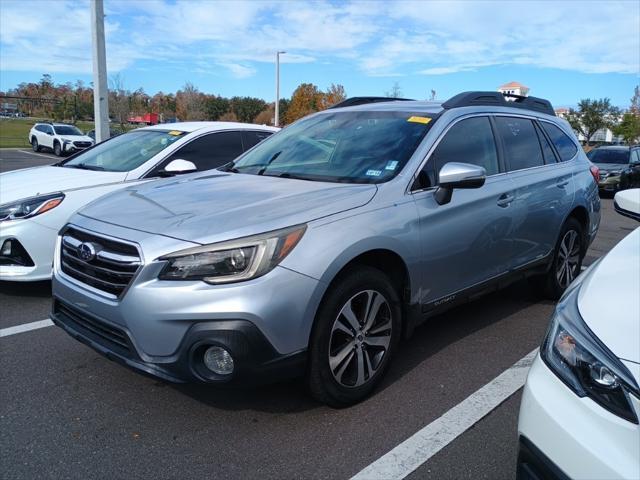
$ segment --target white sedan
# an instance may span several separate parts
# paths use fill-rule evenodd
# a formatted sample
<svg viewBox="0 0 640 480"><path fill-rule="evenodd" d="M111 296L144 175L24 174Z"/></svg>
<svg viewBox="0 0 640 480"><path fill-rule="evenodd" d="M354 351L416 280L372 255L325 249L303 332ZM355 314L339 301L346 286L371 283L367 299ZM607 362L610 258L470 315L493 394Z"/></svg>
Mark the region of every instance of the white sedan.
<svg viewBox="0 0 640 480"><path fill-rule="evenodd" d="M140 182L160 177L214 168L229 162L279 129L273 127L229 122L186 122L145 127L110 139L53 165L0 173L0 280L25 281L45 280L51 277L53 254L57 232L76 210L104 194Z"/></svg>
<svg viewBox="0 0 640 480"><path fill-rule="evenodd" d="M605 256L580 275L566 292L558 304L539 354L532 365L523 393L519 421L520 449L518 459L518 479L640 479L640 228L637 228L619 243ZM619 213L640 220L640 188L616 193L615 206Z"/></svg>

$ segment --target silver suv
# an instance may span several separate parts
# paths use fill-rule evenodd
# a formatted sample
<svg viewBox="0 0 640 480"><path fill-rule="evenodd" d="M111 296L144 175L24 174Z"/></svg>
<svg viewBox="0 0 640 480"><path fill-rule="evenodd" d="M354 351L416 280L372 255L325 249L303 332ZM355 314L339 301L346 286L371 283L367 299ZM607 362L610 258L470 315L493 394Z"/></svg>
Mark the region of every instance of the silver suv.
<svg viewBox="0 0 640 480"><path fill-rule="evenodd" d="M566 122L554 116L550 102L532 97L509 100L495 92L466 92L442 103L357 98L300 120L219 169L134 186L106 196L79 211L60 232L55 262L53 320L70 334L111 359L148 374L173 382L197 381L215 384L270 380L303 373L315 398L334 406L350 405L369 394L382 377L402 338L428 317L520 278L531 277L546 294L556 299L580 271L581 261L599 226L600 206L595 173Z"/></svg>

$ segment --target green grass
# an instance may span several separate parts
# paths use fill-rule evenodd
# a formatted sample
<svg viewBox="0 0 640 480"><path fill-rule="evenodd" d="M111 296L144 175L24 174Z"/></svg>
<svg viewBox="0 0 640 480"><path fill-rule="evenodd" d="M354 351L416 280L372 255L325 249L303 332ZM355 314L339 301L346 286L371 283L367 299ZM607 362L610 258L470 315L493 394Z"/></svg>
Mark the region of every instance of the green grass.
<svg viewBox="0 0 640 480"><path fill-rule="evenodd" d="M11 147L16 148L29 147L28 135L31 128L35 123L46 120L29 118L29 119L20 118L10 119L0 119L0 148L7 148ZM75 125L84 132L94 129L94 122L79 121Z"/></svg>

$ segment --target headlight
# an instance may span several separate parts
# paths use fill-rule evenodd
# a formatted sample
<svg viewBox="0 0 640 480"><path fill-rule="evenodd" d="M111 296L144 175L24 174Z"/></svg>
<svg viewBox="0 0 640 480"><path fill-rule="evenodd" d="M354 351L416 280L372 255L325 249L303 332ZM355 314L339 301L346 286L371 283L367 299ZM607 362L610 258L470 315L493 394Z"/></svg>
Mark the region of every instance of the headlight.
<svg viewBox="0 0 640 480"><path fill-rule="evenodd" d="M158 260L168 261L158 277L163 280L201 280L213 284L234 282L246 280L258 277L267 273L285 258L297 244L302 237L306 229L305 224L236 240L187 249L162 257Z"/></svg>
<svg viewBox="0 0 640 480"><path fill-rule="evenodd" d="M579 396L590 398L612 413L638 425L638 418L631 401L629 395L640 397L640 390L633 376L614 354L592 333L579 314L577 306L578 289L576 289L558 305L540 352L542 358L552 371L572 390Z"/></svg>
<svg viewBox="0 0 640 480"><path fill-rule="evenodd" d="M16 202L0 205L0 221L5 221L30 218L41 214L54 208L60 204L65 197L63 193L52 194L28 198Z"/></svg>

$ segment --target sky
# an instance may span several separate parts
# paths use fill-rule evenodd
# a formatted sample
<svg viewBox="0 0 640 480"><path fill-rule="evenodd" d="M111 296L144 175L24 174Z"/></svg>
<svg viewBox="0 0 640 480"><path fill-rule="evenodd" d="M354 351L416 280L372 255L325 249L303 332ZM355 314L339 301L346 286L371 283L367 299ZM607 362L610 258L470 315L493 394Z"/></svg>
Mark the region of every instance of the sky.
<svg viewBox="0 0 640 480"><path fill-rule="evenodd" d="M444 100L464 90L495 90L504 83L517 80L531 89L529 94L550 99L555 106L573 106L582 98L610 98L615 106L626 107L640 78L640 1L508 1L316 1L104 0L108 78L118 75L128 90L143 88L147 93L174 92L189 81L203 92L228 96L256 96L272 102L275 97L275 51L287 51L281 57L281 97L289 97L300 83L309 82L324 90L332 83L343 84L348 96L385 95L397 83L404 98L427 99L435 89L437 99ZM20 83L38 81L45 72L51 74L55 83L82 80L88 85L92 78L90 5L88 0L0 0L0 90L5 91Z"/></svg>

